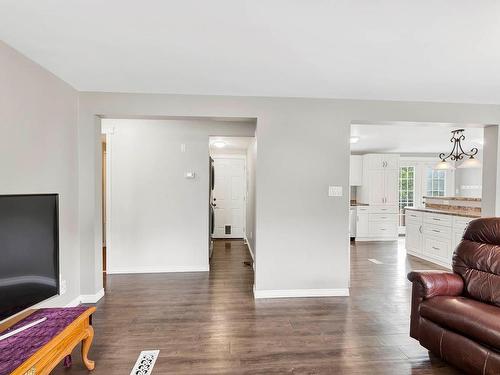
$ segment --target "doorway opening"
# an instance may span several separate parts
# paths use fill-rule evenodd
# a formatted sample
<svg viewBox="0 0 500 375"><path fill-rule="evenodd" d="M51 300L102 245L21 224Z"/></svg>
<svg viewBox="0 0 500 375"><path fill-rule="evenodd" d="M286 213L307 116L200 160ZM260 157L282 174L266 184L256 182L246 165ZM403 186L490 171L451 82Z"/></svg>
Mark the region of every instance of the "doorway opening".
<svg viewBox="0 0 500 375"><path fill-rule="evenodd" d="M460 242L466 223L476 217L481 217L483 140L484 126L475 124L406 123L402 122L376 123L360 122L351 124L351 152L350 171L351 215L350 226L351 238L357 243L368 241L372 242L393 241L398 244L397 262L404 266L408 254L446 267L450 266L455 245ZM473 154L473 158L466 154L457 161L450 158L457 129L463 129L460 150ZM440 162L447 158L447 163Z"/></svg>
<svg viewBox="0 0 500 375"><path fill-rule="evenodd" d="M102 146L103 151L102 178L103 265L107 275L131 273L204 272L210 271L209 252L210 236L207 209L209 198L208 182L210 178L208 158L211 134L227 135L227 142L232 142L231 137L255 137L256 120L248 118L169 118L101 119ZM223 233L239 233L235 238L247 238L245 230L248 221L246 215L240 230L235 223ZM229 157L237 157L236 152L230 146L225 150ZM250 214L245 203L245 215ZM252 231L253 239L256 232Z"/></svg>
<svg viewBox="0 0 500 375"><path fill-rule="evenodd" d="M210 247L210 256L212 256L214 241L221 240L244 240L248 247L254 259L255 223L255 177L256 143L255 137L234 137L214 136L209 138L209 142L211 173L209 205L211 246Z"/></svg>

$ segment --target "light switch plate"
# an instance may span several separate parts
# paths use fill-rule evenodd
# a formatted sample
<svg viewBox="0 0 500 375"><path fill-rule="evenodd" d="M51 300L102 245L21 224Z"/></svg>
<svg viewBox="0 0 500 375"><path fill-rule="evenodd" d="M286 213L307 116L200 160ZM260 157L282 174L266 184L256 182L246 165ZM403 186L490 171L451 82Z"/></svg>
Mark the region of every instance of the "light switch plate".
<svg viewBox="0 0 500 375"><path fill-rule="evenodd" d="M343 191L342 186L329 186L328 195L328 196L333 197L339 197L343 196Z"/></svg>

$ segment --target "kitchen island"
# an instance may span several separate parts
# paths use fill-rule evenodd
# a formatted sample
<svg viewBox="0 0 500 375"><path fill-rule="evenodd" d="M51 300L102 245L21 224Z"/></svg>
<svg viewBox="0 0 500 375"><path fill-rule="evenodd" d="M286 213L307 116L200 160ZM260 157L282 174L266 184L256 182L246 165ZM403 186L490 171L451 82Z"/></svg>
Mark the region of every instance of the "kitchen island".
<svg viewBox="0 0 500 375"><path fill-rule="evenodd" d="M427 203L427 207L421 208L414 208L408 207L405 209L406 223L406 248L407 254L435 263L451 269L452 258L456 246L460 243L463 234L469 222L481 216L480 211L474 207L472 208L468 205L460 207L461 201L458 197L454 197L452 205L441 204ZM471 202L464 198L463 202Z"/></svg>

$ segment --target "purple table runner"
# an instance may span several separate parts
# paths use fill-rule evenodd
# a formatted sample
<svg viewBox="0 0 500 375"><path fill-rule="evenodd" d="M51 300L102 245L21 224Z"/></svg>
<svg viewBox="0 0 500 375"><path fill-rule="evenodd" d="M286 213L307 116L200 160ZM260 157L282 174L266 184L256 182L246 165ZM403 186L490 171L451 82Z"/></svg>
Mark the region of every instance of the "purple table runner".
<svg viewBox="0 0 500 375"><path fill-rule="evenodd" d="M70 324L89 308L87 307L74 307L72 308L47 308L38 310L26 318L17 323L7 330L1 333L4 334L37 320L46 317L47 320L39 324L24 331L18 333L0 342L0 375L5 375L9 374L17 368L37 351L65 329Z"/></svg>

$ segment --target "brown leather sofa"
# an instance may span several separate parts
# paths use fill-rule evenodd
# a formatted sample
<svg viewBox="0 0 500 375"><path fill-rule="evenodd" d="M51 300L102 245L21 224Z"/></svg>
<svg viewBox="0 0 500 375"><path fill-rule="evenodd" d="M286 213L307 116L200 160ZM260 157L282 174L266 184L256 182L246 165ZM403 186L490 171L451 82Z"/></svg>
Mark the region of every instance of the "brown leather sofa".
<svg viewBox="0 0 500 375"><path fill-rule="evenodd" d="M435 271L416 271L408 273L408 278L412 283L412 294L410 336L418 340L420 344L438 356L469 374L500 374L500 218L482 218L471 222L463 235L463 239L455 250L453 257L453 272Z"/></svg>

